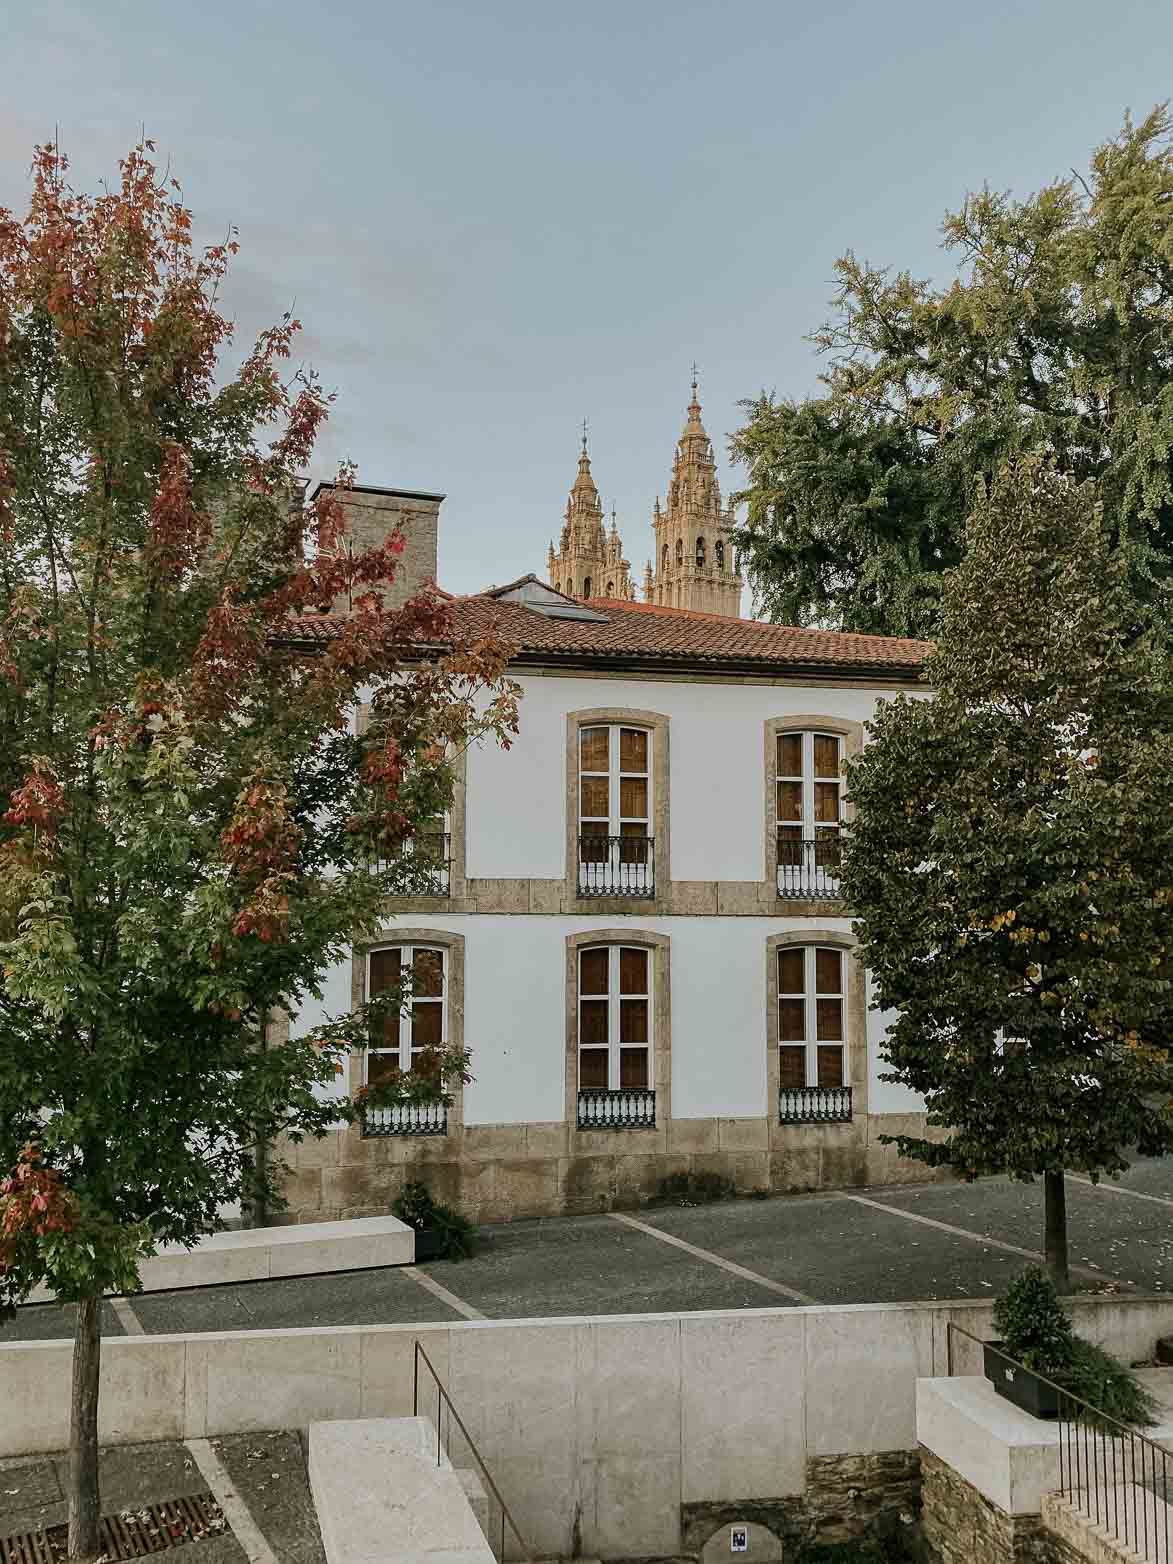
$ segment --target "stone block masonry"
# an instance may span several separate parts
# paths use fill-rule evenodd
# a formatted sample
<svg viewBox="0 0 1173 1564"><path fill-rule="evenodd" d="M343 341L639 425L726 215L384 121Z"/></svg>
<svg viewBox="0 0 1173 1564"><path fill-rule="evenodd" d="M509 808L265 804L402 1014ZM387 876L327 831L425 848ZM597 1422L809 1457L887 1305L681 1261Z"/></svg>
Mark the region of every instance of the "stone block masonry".
<svg viewBox="0 0 1173 1564"><path fill-rule="evenodd" d="M336 490L336 496L344 506L355 550L364 550L382 544L396 529L403 533L404 547L394 581L384 594L391 607L399 607L428 583L436 581L439 507L445 496L357 485L352 488ZM333 613L347 613L351 605L339 597L330 606ZM330 490L334 485L322 484L318 490Z"/></svg>
<svg viewBox="0 0 1173 1564"><path fill-rule="evenodd" d="M289 1206L280 1221L309 1222L367 1217L387 1212L407 1181L422 1180L436 1199L455 1205L473 1223L637 1209L658 1194L662 1180L677 1174L711 1174L729 1180L737 1192L798 1193L857 1185L899 1184L933 1177L924 1164L897 1158L892 1147L880 1144L879 1135L923 1131L923 1115L861 1115L848 1125L780 1126L766 1118L669 1119L655 1130L577 1131L569 1122L452 1126L444 1137L363 1137L357 1125L339 1127L322 1140L280 1147L290 1170L282 1188Z"/></svg>
<svg viewBox="0 0 1173 1564"><path fill-rule="evenodd" d="M862 1455L848 1454L808 1458L805 1489L798 1495L740 1503L693 1503L682 1507L682 1552L705 1557L717 1552L712 1543L723 1539L729 1528L743 1522L763 1529L782 1544L781 1558L791 1557L793 1549L817 1545L847 1544L869 1540L909 1542L916 1534L920 1511L920 1468L917 1451L896 1450ZM729 1554L727 1540L721 1552Z"/></svg>
<svg viewBox="0 0 1173 1564"><path fill-rule="evenodd" d="M921 1472L922 1524L925 1540L941 1564L1088 1564L1088 1556L1045 1526L1039 1514L1011 1516L992 1502L931 1451L920 1448Z"/></svg>

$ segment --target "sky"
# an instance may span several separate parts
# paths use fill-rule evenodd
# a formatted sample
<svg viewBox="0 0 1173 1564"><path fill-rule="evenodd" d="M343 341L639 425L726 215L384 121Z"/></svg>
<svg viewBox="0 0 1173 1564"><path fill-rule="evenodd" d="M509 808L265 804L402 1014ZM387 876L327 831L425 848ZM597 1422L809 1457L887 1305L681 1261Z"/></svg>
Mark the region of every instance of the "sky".
<svg viewBox="0 0 1173 1564"><path fill-rule="evenodd" d="M575 472L581 421L588 419L593 470L608 511L613 503L636 580L650 551L652 500L665 491L697 361L704 414L727 495L745 481L726 451L743 400L765 390L799 398L818 389L819 358L805 337L828 317L835 259L850 248L867 261L946 281L952 260L940 250L940 218L982 183L1023 194L1086 164L1094 147L1173 92L1173 7L1164 0L931 0L707 0L412 0L149 0L9 0L0 17L0 52L7 66L0 108L0 204L22 209L32 144L58 136L79 184L95 189L144 128L181 182L199 237L213 243L235 226L241 246L225 296L241 356L251 335L291 307L304 324L301 353L338 397L311 476L329 477L341 458L357 462L360 482L441 493L440 584L460 593L543 570Z"/></svg>

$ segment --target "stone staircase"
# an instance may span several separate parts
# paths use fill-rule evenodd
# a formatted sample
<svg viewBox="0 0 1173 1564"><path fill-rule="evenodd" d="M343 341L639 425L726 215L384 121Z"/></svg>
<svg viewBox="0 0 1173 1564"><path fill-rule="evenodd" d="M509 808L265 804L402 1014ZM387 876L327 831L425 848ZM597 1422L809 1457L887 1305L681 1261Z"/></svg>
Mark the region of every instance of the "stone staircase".
<svg viewBox="0 0 1173 1564"><path fill-rule="evenodd" d="M1100 1498L1111 1521L1110 1525L1099 1524L1058 1493L1044 1494L1041 1512L1043 1525L1063 1542L1074 1555L1088 1564L1173 1564L1173 1508L1151 1489L1132 1483L1121 1483L1102 1492ZM1127 1533L1127 1541L1116 1534Z"/></svg>

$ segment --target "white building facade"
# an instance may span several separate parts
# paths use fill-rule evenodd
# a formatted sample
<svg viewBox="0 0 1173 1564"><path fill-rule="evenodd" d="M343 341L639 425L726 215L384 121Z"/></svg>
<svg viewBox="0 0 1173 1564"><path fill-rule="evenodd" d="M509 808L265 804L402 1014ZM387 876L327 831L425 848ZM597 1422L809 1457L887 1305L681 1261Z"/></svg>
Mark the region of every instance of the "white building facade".
<svg viewBox="0 0 1173 1564"><path fill-rule="evenodd" d="M924 1176L923 1165L902 1162L880 1135L923 1131L921 1101L882 1079L885 1018L872 1009L837 877L838 832L846 816L842 768L880 700L917 688L923 644L789 629L649 604L578 604L532 578L452 605L459 633L472 636L492 623L518 648L511 672L523 688L519 737L508 752L487 745L466 755L429 895L390 900L381 937L324 976L323 997L291 1020L295 1034L361 1000L400 964L415 970L412 1010L383 1051L355 1057L340 1090L351 1094L389 1061L406 1068L413 1047L442 1042L469 1048L473 1078L448 1110L380 1112L321 1141L288 1148L290 1214L301 1221L382 1212L410 1178L478 1221L629 1206L655 1195L670 1175L716 1173L742 1191L816 1189Z"/></svg>

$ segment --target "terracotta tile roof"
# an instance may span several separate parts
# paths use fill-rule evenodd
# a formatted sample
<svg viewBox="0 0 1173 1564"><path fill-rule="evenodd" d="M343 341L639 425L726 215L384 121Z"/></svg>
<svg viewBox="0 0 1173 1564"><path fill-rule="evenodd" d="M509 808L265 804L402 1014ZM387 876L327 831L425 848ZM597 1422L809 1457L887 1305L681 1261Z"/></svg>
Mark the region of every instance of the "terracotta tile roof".
<svg viewBox="0 0 1173 1564"><path fill-rule="evenodd" d="M674 668L736 667L747 672L773 673L820 672L827 676L857 673L866 677L914 681L932 645L923 641L781 626L702 612L605 599L592 599L590 604L606 621L552 618L516 602L503 602L486 593L451 599L456 632L464 640L494 629L518 647L516 662L559 662L582 666L623 663ZM326 614L292 620L290 640L302 644L328 641L336 631L337 620Z"/></svg>

